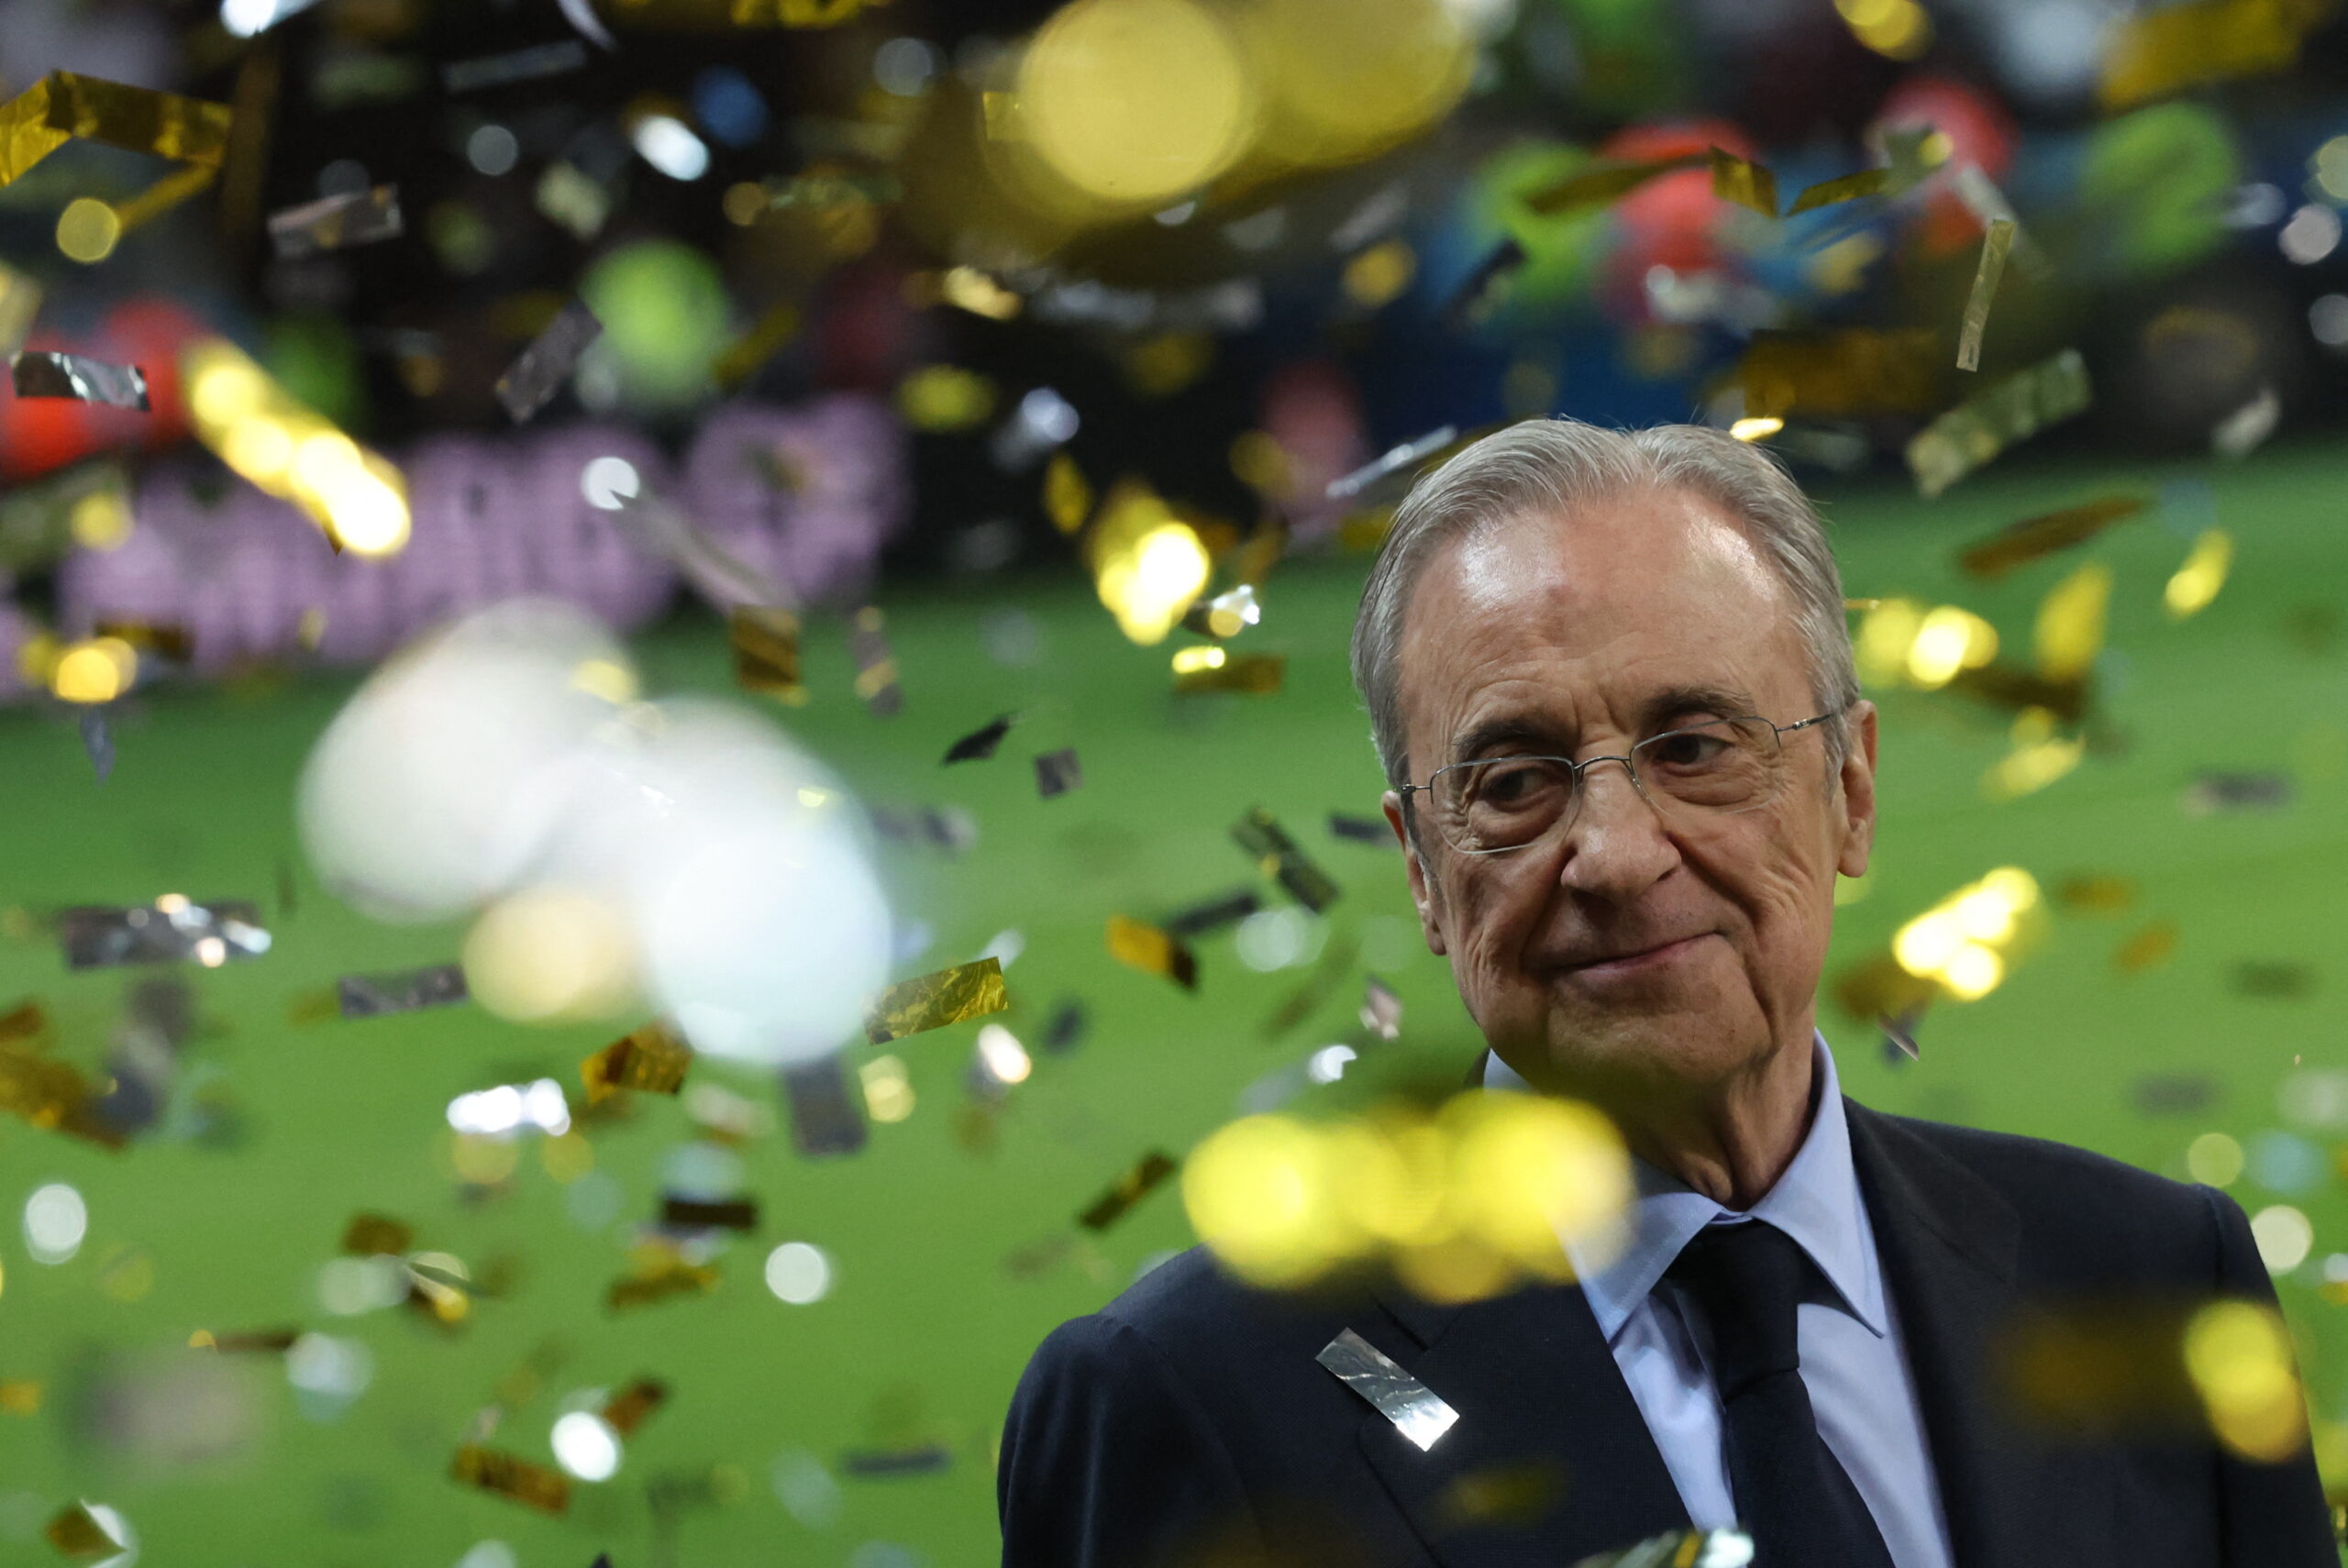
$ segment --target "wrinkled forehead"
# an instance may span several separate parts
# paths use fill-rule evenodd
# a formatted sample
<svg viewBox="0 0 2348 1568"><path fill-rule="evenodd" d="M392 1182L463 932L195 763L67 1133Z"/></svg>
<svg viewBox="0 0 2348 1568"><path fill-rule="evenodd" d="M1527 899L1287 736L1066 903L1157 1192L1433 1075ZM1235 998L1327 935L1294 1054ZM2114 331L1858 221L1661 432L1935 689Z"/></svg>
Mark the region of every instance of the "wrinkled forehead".
<svg viewBox="0 0 2348 1568"><path fill-rule="evenodd" d="M1586 504L1567 512L1521 513L1483 525L1438 547L1418 575L1405 617L1400 660L1406 713L1447 728L1464 708L1502 702L1521 707L1620 705L1668 687L1706 683L1739 686L1761 704L1802 701L1808 682L1789 593L1748 532L1716 504L1685 491L1658 490Z"/></svg>

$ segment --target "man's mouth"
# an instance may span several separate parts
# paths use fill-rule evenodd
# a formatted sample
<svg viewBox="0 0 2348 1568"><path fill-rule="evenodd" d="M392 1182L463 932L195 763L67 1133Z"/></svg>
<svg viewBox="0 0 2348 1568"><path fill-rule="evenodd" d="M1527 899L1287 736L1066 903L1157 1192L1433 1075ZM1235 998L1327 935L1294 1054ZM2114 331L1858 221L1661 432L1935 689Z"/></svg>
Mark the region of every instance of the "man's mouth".
<svg viewBox="0 0 2348 1568"><path fill-rule="evenodd" d="M1565 972L1580 977L1603 979L1657 968L1685 958L1709 932L1678 939L1652 947L1567 966Z"/></svg>

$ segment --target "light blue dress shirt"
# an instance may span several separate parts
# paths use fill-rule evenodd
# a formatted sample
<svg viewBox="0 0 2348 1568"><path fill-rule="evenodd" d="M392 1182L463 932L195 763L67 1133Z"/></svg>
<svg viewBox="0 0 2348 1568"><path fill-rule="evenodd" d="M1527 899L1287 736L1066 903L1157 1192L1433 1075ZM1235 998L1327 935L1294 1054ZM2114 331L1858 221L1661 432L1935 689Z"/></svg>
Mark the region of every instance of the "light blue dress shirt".
<svg viewBox="0 0 2348 1568"><path fill-rule="evenodd" d="M1816 1034L1817 1107L1802 1146L1775 1187L1747 1213L1732 1212L1644 1162L1634 1163L1639 1195L1630 1243L1620 1256L1595 1270L1578 1267L1587 1298L1696 1528L1715 1529L1736 1522L1723 1451L1722 1408L1706 1362L1709 1334L1682 1312L1678 1288L1662 1278L1687 1242L1707 1224L1767 1220L1800 1244L1824 1277L1796 1312L1801 1370L1822 1436L1851 1478L1883 1537L1896 1568L1951 1568L1952 1551L1897 1313L1883 1282L1876 1242L1856 1179L1834 1064L1823 1034ZM1494 1055L1486 1070L1486 1087L1525 1090L1530 1087Z"/></svg>

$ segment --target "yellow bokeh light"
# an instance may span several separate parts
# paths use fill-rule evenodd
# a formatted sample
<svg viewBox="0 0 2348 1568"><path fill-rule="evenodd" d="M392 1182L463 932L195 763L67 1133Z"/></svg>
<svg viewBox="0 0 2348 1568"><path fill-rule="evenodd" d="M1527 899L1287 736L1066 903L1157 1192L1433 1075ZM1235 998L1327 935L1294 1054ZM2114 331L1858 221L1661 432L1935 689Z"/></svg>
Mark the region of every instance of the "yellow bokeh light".
<svg viewBox="0 0 2348 1568"><path fill-rule="evenodd" d="M1213 563L1195 529L1175 518L1162 501L1144 484L1129 480L1121 483L1102 505L1100 519L1086 541L1086 555L1093 569L1099 596L1130 640L1144 646L1161 643L1208 584Z"/></svg>
<svg viewBox="0 0 2348 1568"><path fill-rule="evenodd" d="M1257 91L1236 39L1213 12L1191 0L1076 0L1055 15L1030 44L1019 66L1014 94L1016 124L1027 146L1059 180L1093 201L1129 206L1161 204L1200 188L1233 164L1247 146L1257 118Z"/></svg>
<svg viewBox="0 0 2348 1568"><path fill-rule="evenodd" d="M55 238L58 249L69 259L87 265L106 259L117 246L123 230L120 216L107 203L83 196L68 204L56 225Z"/></svg>
<svg viewBox="0 0 2348 1568"><path fill-rule="evenodd" d="M130 689L136 679L138 662L136 651L129 643L116 637L97 637L71 646L59 655L48 674L52 693L62 701L81 704L98 704L114 701Z"/></svg>
<svg viewBox="0 0 2348 1568"><path fill-rule="evenodd" d="M183 349L180 369L195 433L236 472L265 492L292 502L320 525L338 547L370 556L393 553L405 545L412 526L403 478L393 464L354 442L322 416L294 399L245 354L222 339L203 339Z"/></svg>
<svg viewBox="0 0 2348 1568"><path fill-rule="evenodd" d="M98 551L111 551L126 542L133 529L133 513L127 496L119 489L106 488L92 491L73 502L69 513L69 525L75 543L84 548Z"/></svg>
<svg viewBox="0 0 2348 1568"><path fill-rule="evenodd" d="M1183 1167L1181 1196L1193 1230L1227 1266L1253 1283L1268 1286L1299 1285L1317 1277L1344 1254L1345 1247L1324 1140L1311 1129L1282 1117L1257 1116L1234 1122L1213 1133L1194 1151Z"/></svg>
<svg viewBox="0 0 2348 1568"><path fill-rule="evenodd" d="M1942 966L1942 981L1961 1000L1976 1000L1990 992L2001 982L2004 973L2004 962L1994 950L1977 943L1968 942L1960 944Z"/></svg>
<svg viewBox="0 0 2348 1568"><path fill-rule="evenodd" d="M2234 551L2231 536L2221 529L2210 528L2198 536L2185 562L2165 585L2164 604L2170 618L2181 620L2194 614L2212 602L2227 579Z"/></svg>
<svg viewBox="0 0 2348 1568"><path fill-rule="evenodd" d="M1390 239L1368 248L1347 262L1341 275L1341 285L1348 298L1364 308L1376 309L1398 298L1410 284L1416 272L1416 257L1409 245L1399 239Z"/></svg>
<svg viewBox="0 0 2348 1568"><path fill-rule="evenodd" d="M2197 1136L2188 1146L2186 1156L2187 1170L2194 1181L2219 1187L2230 1187L2243 1173L2245 1162L2244 1152L2237 1140L2222 1132L2211 1132Z"/></svg>
<svg viewBox="0 0 2348 1568"><path fill-rule="evenodd" d="M2255 1463L2276 1463L2294 1456L2307 1441L2307 1422L2304 1397L2294 1364L2287 1331L2273 1309L2243 1301L2222 1301L2201 1308L2188 1322L2182 1345L2186 1368L2202 1401L2213 1432L2229 1449Z"/></svg>
<svg viewBox="0 0 2348 1568"><path fill-rule="evenodd" d="M1228 658L1224 649L1213 646L1202 646L1180 649L1172 656L1171 666L1173 673L1180 675L1195 673L1222 668Z"/></svg>
<svg viewBox="0 0 2348 1568"><path fill-rule="evenodd" d="M892 1054L863 1064L858 1072L868 1113L873 1121L896 1124L911 1117L916 1100L904 1062Z"/></svg>
<svg viewBox="0 0 2348 1568"><path fill-rule="evenodd" d="M1779 432L1784 428L1785 421L1782 417L1765 415L1737 418L1730 425L1729 434L1735 439L1748 443L1764 439Z"/></svg>
<svg viewBox="0 0 2348 1568"><path fill-rule="evenodd" d="M470 992L484 1008L503 1018L522 1022L553 1022L607 1018L626 1010L635 999L637 965L635 945L625 914L605 900L575 889L544 888L519 892L493 905L476 921L464 944L463 966Z"/></svg>
<svg viewBox="0 0 2348 1568"><path fill-rule="evenodd" d="M1873 686L1895 685L1905 679L1908 657L1925 616L1925 607L1910 599L1893 598L1879 601L1865 613L1854 635L1854 655L1863 679Z"/></svg>
<svg viewBox="0 0 2348 1568"><path fill-rule="evenodd" d="M1602 1114L1581 1103L1525 1095L1461 1096L1446 1111L1458 1141L1453 1189L1466 1229L1525 1274L1555 1279L1572 1277L1565 1244L1600 1254L1593 1262L1608 1262L1626 1238L1623 1222L1634 1192L1629 1157L1620 1136Z"/></svg>
<svg viewBox="0 0 2348 1568"><path fill-rule="evenodd" d="M1360 160L1420 133L1448 113L1467 89L1474 63L1475 47L1454 6L1443 0L1257 0L1234 13L1263 85L1264 116L1257 154L1267 163L1295 167L1331 166Z"/></svg>
<svg viewBox="0 0 2348 1568"><path fill-rule="evenodd" d="M1928 912L1904 924L1895 935L1892 953L1903 970L1922 977L1937 973L1965 939L1955 921L1943 912Z"/></svg>
<svg viewBox="0 0 2348 1568"><path fill-rule="evenodd" d="M2112 579L2110 568L2098 561L2085 564L2051 590L2040 606L2035 625L2035 653L2039 672L2051 680L2072 679L2088 673L2103 645Z"/></svg>
<svg viewBox="0 0 2348 1568"><path fill-rule="evenodd" d="M1954 606L1941 606L1923 615L1906 657L1908 676L1918 686L1931 690L1945 685L1963 669L1981 667L1995 658L1999 641L1994 628L1981 617Z"/></svg>
<svg viewBox="0 0 2348 1568"><path fill-rule="evenodd" d="M451 1166L460 1180L482 1186L495 1186L510 1178L518 1165L519 1149L516 1141L509 1136L498 1136L472 1133L453 1134L450 1154Z"/></svg>

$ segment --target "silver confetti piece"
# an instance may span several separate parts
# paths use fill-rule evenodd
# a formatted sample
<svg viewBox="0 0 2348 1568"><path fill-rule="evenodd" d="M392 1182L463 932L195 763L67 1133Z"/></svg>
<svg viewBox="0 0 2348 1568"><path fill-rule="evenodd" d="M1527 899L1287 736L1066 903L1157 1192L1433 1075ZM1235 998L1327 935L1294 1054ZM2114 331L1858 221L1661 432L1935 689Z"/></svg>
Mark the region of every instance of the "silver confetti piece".
<svg viewBox="0 0 2348 1568"><path fill-rule="evenodd" d="M107 720L102 709L96 706L84 706L79 713L79 729L85 750L94 766L97 782L103 786L110 775L115 760L115 751Z"/></svg>
<svg viewBox="0 0 2348 1568"><path fill-rule="evenodd" d="M571 39L445 64L441 72L445 91L452 94L544 77L583 68L590 59L584 43Z"/></svg>
<svg viewBox="0 0 2348 1568"><path fill-rule="evenodd" d="M346 1019L372 1017L462 1002L470 998L462 968L453 963L393 974L341 977L335 983L339 1015Z"/></svg>
<svg viewBox="0 0 2348 1568"><path fill-rule="evenodd" d="M1456 1422L1458 1414L1438 1396L1397 1364L1368 1343L1356 1331L1346 1328L1318 1354L1316 1361L1387 1417L1405 1438L1423 1451L1430 1450Z"/></svg>
<svg viewBox="0 0 2348 1568"><path fill-rule="evenodd" d="M400 237L404 231L396 184L383 184L363 191L340 193L271 214L267 225L278 259L299 259L329 250L347 248Z"/></svg>
<svg viewBox="0 0 2348 1568"><path fill-rule="evenodd" d="M515 423L525 423L550 401L573 370L581 355L603 333L602 324L583 303L575 299L566 303L552 323L529 344L494 385L497 397Z"/></svg>
<svg viewBox="0 0 2348 1568"><path fill-rule="evenodd" d="M1077 752L1072 747L1037 755L1034 760L1039 795L1047 800L1070 791L1081 786L1082 775Z"/></svg>
<svg viewBox="0 0 2348 1568"><path fill-rule="evenodd" d="M1571 1568L1744 1568L1754 1561L1755 1548L1751 1537L1737 1529L1674 1531L1649 1538L1626 1548L1579 1559Z"/></svg>
<svg viewBox="0 0 2348 1568"><path fill-rule="evenodd" d="M1326 500L1343 500L1354 497L1382 478L1420 460L1457 438L1456 427L1447 424L1408 443L1394 447L1373 461L1328 483L1325 492Z"/></svg>
<svg viewBox="0 0 2348 1568"><path fill-rule="evenodd" d="M137 366L119 366L57 351L28 351L17 355L12 363L14 389L17 397L54 397L146 412L151 411L145 376Z"/></svg>
<svg viewBox="0 0 2348 1568"><path fill-rule="evenodd" d="M117 907L81 906L61 911L57 924L65 960L70 969L114 966L127 964L193 961L211 966L267 953L271 944L270 933L262 927L257 906L243 900L197 903L180 894L167 894L150 905Z"/></svg>
<svg viewBox="0 0 2348 1568"><path fill-rule="evenodd" d="M812 1157L854 1153L865 1144L868 1132L850 1095L845 1072L836 1055L782 1071L781 1084L790 1112L793 1143L802 1156Z"/></svg>

